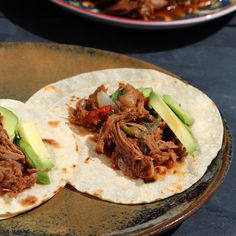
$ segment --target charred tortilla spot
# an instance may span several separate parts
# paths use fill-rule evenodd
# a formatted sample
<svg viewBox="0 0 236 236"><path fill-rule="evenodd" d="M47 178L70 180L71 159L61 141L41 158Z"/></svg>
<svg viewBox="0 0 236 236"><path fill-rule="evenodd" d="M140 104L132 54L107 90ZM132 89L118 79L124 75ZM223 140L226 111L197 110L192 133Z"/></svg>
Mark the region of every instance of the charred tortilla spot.
<svg viewBox="0 0 236 236"><path fill-rule="evenodd" d="M57 90L57 87L52 85L48 85L44 87L44 90L47 91L53 91Z"/></svg>
<svg viewBox="0 0 236 236"><path fill-rule="evenodd" d="M60 123L60 121L54 120L56 121L51 120L53 121L48 121L48 124L53 127L58 127Z"/></svg>
<svg viewBox="0 0 236 236"><path fill-rule="evenodd" d="M65 173L67 173L67 171L68 173L67 168L62 168L62 172Z"/></svg>
<svg viewBox="0 0 236 236"><path fill-rule="evenodd" d="M76 152L79 152L79 143L76 139L76 137L73 133L72 136L74 137L75 141L75 148ZM69 124L68 122L67 124Z"/></svg>
<svg viewBox="0 0 236 236"><path fill-rule="evenodd" d="M74 164L73 163L72 168L76 168L76 164Z"/></svg>
<svg viewBox="0 0 236 236"><path fill-rule="evenodd" d="M20 199L20 204L23 206L27 206L35 204L37 202L37 198L34 196L29 196L25 198L21 200Z"/></svg>
<svg viewBox="0 0 236 236"><path fill-rule="evenodd" d="M98 197L102 197L102 195L104 191L101 189L97 189L93 194L93 196Z"/></svg>
<svg viewBox="0 0 236 236"><path fill-rule="evenodd" d="M60 148L61 147L60 143L59 143L56 141L57 140L44 138L42 139L44 143L48 144L56 148Z"/></svg>
<svg viewBox="0 0 236 236"><path fill-rule="evenodd" d="M77 141L76 143L76 147L75 148L76 152L79 152L79 146Z"/></svg>
<svg viewBox="0 0 236 236"><path fill-rule="evenodd" d="M91 157L87 157L84 161L85 165L86 164L91 160L93 159Z"/></svg>

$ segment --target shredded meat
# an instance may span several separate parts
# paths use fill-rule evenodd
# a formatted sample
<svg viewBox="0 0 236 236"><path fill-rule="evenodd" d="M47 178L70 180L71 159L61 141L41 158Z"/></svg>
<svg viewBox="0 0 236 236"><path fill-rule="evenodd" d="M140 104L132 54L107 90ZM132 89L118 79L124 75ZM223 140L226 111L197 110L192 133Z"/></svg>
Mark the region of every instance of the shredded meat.
<svg viewBox="0 0 236 236"><path fill-rule="evenodd" d="M97 141L96 150L98 153L104 153L105 151L105 145L109 146L111 148L114 143L114 138L115 138L112 132L112 128L118 121L128 117L130 115L126 113L125 113L121 115L112 114L104 124L99 133L97 137Z"/></svg>
<svg viewBox="0 0 236 236"><path fill-rule="evenodd" d="M144 96L143 93L142 93L129 84L126 84L120 83L119 87L119 91L120 89L124 89L124 94L120 96L116 102L118 105L120 110L126 112L138 112L138 118L140 119L144 119L147 121L151 121L154 119L152 115L145 109L145 105L146 101Z"/></svg>
<svg viewBox="0 0 236 236"><path fill-rule="evenodd" d="M4 160L0 161L0 195L7 193L11 196L14 196L23 191L24 189L32 187L35 183L36 179L36 173L30 173L26 170L24 170L23 166L18 162L14 160Z"/></svg>
<svg viewBox="0 0 236 236"><path fill-rule="evenodd" d="M29 188L35 184L36 180L36 175L26 163L25 156L21 150L13 143L9 139L6 130L4 130L1 124L1 116L0 118L0 195L7 194L11 196L14 196L23 191L24 189Z"/></svg>
<svg viewBox="0 0 236 236"><path fill-rule="evenodd" d="M116 146L115 151L115 152L119 153L119 157L115 159L116 163L117 166L122 170L124 174L133 178L153 179L154 178L155 180L155 173L153 163L150 158L149 156L145 156L141 151L136 143L133 139L127 137L123 131L120 128L119 124L117 123L113 128L114 138Z"/></svg>
<svg viewBox="0 0 236 236"><path fill-rule="evenodd" d="M162 119L154 112L147 110L148 99L146 99L142 93L129 84L120 83L118 88L112 96L119 109L110 113L106 119L101 119L95 123L90 114L98 110L97 99L97 92L101 90L106 92L106 89L102 84L94 93L90 95L88 99L82 99L77 102L75 109L71 108L69 110L70 123L83 126L95 132L96 149L97 153L105 154L110 158L113 169L119 169L127 176L131 178L141 178L145 180L156 180L159 174L165 174L169 168L172 168L176 162L182 160L187 154L186 150Z"/></svg>
<svg viewBox="0 0 236 236"><path fill-rule="evenodd" d="M6 130L3 129L1 125L0 126L0 160L12 159L13 160L23 163L25 162L25 157L21 150L18 149L15 144L12 143L9 139L7 135L7 134Z"/></svg>

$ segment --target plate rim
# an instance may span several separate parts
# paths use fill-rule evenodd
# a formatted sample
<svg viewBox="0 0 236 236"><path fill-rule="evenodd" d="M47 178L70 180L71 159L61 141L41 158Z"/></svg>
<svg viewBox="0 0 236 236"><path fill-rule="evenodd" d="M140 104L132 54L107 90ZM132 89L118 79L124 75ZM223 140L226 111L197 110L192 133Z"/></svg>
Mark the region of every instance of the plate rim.
<svg viewBox="0 0 236 236"><path fill-rule="evenodd" d="M84 9L78 6L68 3L63 0L48 0L61 7L78 14L84 17L101 22L131 28L148 29L171 28L184 27L198 24L210 21L218 18L233 12L236 11L236 1L229 4L218 11L204 15L186 19L179 19L171 21L148 21L131 19L127 18L123 18L118 16L112 16L107 14L94 12L90 10Z"/></svg>

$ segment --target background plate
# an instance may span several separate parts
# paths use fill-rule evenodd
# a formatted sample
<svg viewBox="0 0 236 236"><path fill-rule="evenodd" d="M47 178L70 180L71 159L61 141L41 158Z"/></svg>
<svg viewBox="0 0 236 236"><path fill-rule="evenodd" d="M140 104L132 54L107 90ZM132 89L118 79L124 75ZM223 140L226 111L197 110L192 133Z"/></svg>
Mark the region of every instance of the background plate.
<svg viewBox="0 0 236 236"><path fill-rule="evenodd" d="M62 7L80 15L97 21L124 27L144 29L154 29L173 28L177 28L195 25L201 23L207 22L211 20L215 19L228 14L236 10L236 0L219 0L218 5L206 10L201 10L194 14L188 14L185 16L176 16L171 20L166 21L163 19L158 19L150 21L138 20L113 16L99 12L99 10L93 7L87 5L87 1L79 1L80 3L76 0L49 0L52 2Z"/></svg>
<svg viewBox="0 0 236 236"><path fill-rule="evenodd" d="M145 235L154 233L160 233L173 227L180 223L200 208L213 193L221 183L226 173L230 163L231 145L231 141L229 133L225 126L224 135L224 143L217 157L211 164L203 178L189 189L182 193L161 201L149 204L131 205L132 206L115 204L99 200L80 193L68 187L59 192L54 198L37 208L21 215L2 221L0 225L0 235L105 235L130 235L128 234ZM113 53L92 49L75 46L69 46L53 44L29 43L2 43L0 46L0 71L1 75L0 94L0 98L10 98L25 101L42 86L79 73L108 68L128 67L139 68L148 68L165 71L155 66L126 56Z"/></svg>

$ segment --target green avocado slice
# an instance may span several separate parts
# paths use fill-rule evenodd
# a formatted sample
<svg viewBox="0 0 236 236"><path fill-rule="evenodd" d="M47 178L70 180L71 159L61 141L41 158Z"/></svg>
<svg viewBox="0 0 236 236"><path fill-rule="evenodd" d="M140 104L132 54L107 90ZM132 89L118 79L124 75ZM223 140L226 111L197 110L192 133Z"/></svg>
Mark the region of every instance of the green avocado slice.
<svg viewBox="0 0 236 236"><path fill-rule="evenodd" d="M193 120L188 113L183 110L170 95L163 95L162 97L164 101L177 116L187 125L190 126L193 124Z"/></svg>
<svg viewBox="0 0 236 236"><path fill-rule="evenodd" d="M153 108L161 117L167 124L186 149L189 154L192 154L196 149L196 143L188 129L185 126L182 122L168 106L163 100L161 96L155 92L151 92L150 95L150 99L149 103Z"/></svg>
<svg viewBox="0 0 236 236"><path fill-rule="evenodd" d="M14 139L16 135L16 131L18 122L18 117L11 111L4 107L0 106L0 115L3 116L2 123L3 127L7 132L9 139L13 142Z"/></svg>
<svg viewBox="0 0 236 236"><path fill-rule="evenodd" d="M33 122L26 122L24 123L20 123L18 126L18 133L21 139L17 140L17 145L19 145L22 149L27 157L27 161L31 164L32 167L39 169L45 169L49 170L54 167L54 165L48 152ZM37 177L38 182L42 183L43 184L49 184L50 182L49 178L48 173L44 172L38 172L38 179Z"/></svg>
<svg viewBox="0 0 236 236"><path fill-rule="evenodd" d="M141 92L142 92L145 98L148 98L153 90L151 87L141 87L137 89Z"/></svg>
<svg viewBox="0 0 236 236"><path fill-rule="evenodd" d="M48 169L44 166L46 165L41 161L40 157L33 149L29 144L25 142L21 139L17 139L16 141L16 145L20 147L24 153L26 157L27 162L33 167L37 169ZM49 176L47 172L37 172L37 182L43 184L47 185L50 184L50 180Z"/></svg>

